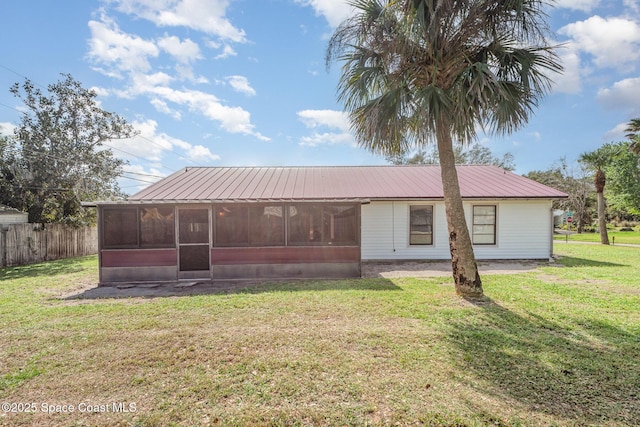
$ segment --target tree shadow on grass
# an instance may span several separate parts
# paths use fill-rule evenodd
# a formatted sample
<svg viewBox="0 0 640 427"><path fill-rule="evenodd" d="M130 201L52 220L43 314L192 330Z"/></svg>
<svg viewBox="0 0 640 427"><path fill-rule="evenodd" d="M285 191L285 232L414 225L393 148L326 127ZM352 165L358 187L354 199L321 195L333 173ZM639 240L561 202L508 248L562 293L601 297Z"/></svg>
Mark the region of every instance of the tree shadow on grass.
<svg viewBox="0 0 640 427"><path fill-rule="evenodd" d="M628 264L615 263L595 260L586 258L580 258L562 255L557 258L557 262L562 266L569 267L628 267Z"/></svg>
<svg viewBox="0 0 640 427"><path fill-rule="evenodd" d="M147 298L219 294L253 294L275 292L324 291L334 290L355 291L396 291L403 290L388 279L348 279L336 280L327 280L250 281L220 282L203 281L183 282L172 282L148 284L124 284L116 286L98 286L89 288L63 298L68 300L87 299L120 298L132 298L136 297Z"/></svg>
<svg viewBox="0 0 640 427"><path fill-rule="evenodd" d="M478 389L482 393L515 400L533 412L540 412L575 422L579 425L598 424L606 422L632 426L640 425L640 366L637 362L640 357L640 341L638 337L602 320L589 320L574 329L568 329L549 319L530 313L523 316L513 313L488 298L475 304L483 311L451 322L447 338L453 345L452 359L461 371L469 374L465 379L470 387Z"/></svg>
<svg viewBox="0 0 640 427"><path fill-rule="evenodd" d="M0 281L5 280L16 280L24 278L39 277L45 276L47 277L64 274L68 274L84 270L86 267L80 264L80 262L93 256L71 258L59 260L55 260L34 264L10 267L0 268Z"/></svg>

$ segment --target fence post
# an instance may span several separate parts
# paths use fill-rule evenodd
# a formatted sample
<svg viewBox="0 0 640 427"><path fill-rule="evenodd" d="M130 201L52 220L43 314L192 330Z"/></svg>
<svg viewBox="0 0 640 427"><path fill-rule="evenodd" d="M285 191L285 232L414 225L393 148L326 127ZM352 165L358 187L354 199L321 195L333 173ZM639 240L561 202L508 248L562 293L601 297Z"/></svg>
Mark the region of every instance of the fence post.
<svg viewBox="0 0 640 427"><path fill-rule="evenodd" d="M0 267L5 267L7 263L7 240L6 233L7 235L7 230L4 225L0 225Z"/></svg>

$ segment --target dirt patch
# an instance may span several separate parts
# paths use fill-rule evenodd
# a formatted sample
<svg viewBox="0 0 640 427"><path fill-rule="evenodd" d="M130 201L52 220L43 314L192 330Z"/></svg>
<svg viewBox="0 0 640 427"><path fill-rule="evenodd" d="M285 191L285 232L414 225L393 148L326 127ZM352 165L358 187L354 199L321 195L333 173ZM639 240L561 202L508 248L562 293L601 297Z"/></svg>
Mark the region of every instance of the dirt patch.
<svg viewBox="0 0 640 427"><path fill-rule="evenodd" d="M448 277L452 275L450 261L410 261L408 262L367 262L362 264L362 278L369 278L382 277L387 278L410 277ZM478 267L481 274L513 274L524 273L534 271L543 266L548 265L548 263L539 261L484 261L478 263Z"/></svg>

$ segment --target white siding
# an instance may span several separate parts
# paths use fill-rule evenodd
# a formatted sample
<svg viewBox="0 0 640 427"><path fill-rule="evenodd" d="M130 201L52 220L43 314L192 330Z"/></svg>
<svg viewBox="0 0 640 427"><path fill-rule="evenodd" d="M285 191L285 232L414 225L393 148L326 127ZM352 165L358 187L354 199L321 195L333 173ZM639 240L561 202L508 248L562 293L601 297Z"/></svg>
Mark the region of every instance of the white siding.
<svg viewBox="0 0 640 427"><path fill-rule="evenodd" d="M361 252L363 260L374 260L444 259L449 259L448 241L445 211L443 202L400 202L373 202L362 206L362 215ZM434 207L433 214L434 230L433 239L434 245L409 245L409 205L430 205Z"/></svg>
<svg viewBox="0 0 640 427"><path fill-rule="evenodd" d="M496 245L475 245L474 250L477 259L548 259L551 254L552 224L551 209L551 200L533 201L504 201L496 202L497 208L497 228ZM471 227L473 203L465 203L465 209L469 226ZM478 202L484 205L493 203Z"/></svg>
<svg viewBox="0 0 640 427"><path fill-rule="evenodd" d="M363 260L402 260L419 259L430 260L450 258L444 202L408 202L404 201L390 202L374 202L362 206L361 231L361 254ZM472 223L472 205L477 204L487 205L493 204L497 205L497 216L496 245L478 245L474 246L477 259L545 259L549 257L551 248L551 201L546 200L525 201L465 202L464 206L469 227ZM409 245L409 206L420 204L434 206L434 245L415 246Z"/></svg>
<svg viewBox="0 0 640 427"><path fill-rule="evenodd" d="M0 224L19 224L28 222L28 214L26 213L14 212L16 213L10 212L12 213L4 213L0 214Z"/></svg>

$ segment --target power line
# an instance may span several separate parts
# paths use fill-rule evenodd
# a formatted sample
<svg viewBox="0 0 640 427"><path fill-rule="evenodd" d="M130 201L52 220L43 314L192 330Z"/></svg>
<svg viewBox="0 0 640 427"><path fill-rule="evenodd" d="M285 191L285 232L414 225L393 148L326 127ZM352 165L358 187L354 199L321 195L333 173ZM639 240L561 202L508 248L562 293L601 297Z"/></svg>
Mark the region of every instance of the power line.
<svg viewBox="0 0 640 427"><path fill-rule="evenodd" d="M165 176L154 175L150 174L136 172L128 171L123 172L125 173L137 175L152 177L157 178L165 178Z"/></svg>
<svg viewBox="0 0 640 427"><path fill-rule="evenodd" d="M28 77L2 64L0 64L0 68L2 68L15 74L21 77L30 81L38 86L42 87L42 88L46 89L46 86L44 86L39 83L38 82L28 78Z"/></svg>
<svg viewBox="0 0 640 427"><path fill-rule="evenodd" d="M156 182L154 181L148 181L141 179L133 177L129 177L122 175L120 175L121 177L125 179L137 181L142 182L149 184L152 184Z"/></svg>

